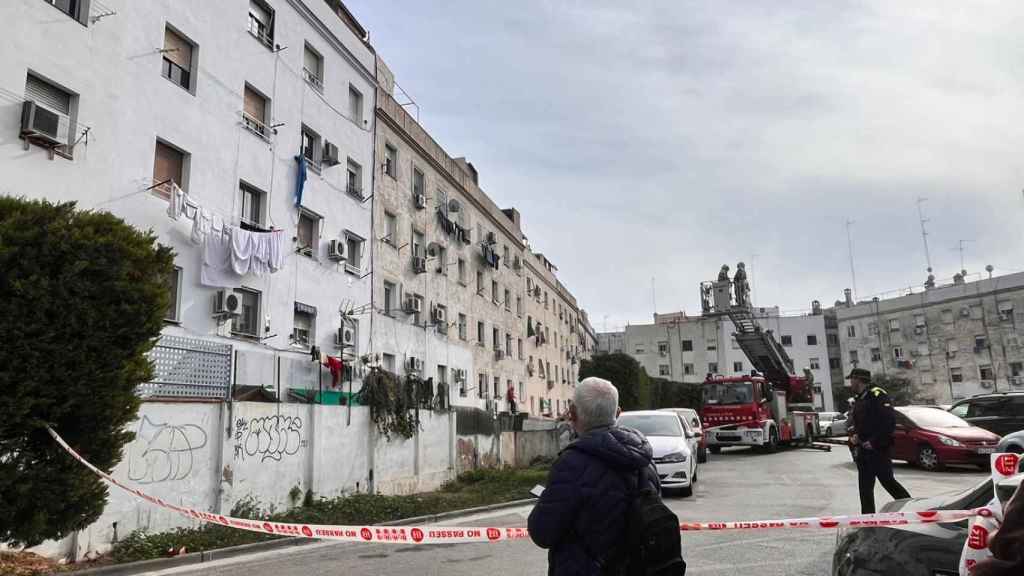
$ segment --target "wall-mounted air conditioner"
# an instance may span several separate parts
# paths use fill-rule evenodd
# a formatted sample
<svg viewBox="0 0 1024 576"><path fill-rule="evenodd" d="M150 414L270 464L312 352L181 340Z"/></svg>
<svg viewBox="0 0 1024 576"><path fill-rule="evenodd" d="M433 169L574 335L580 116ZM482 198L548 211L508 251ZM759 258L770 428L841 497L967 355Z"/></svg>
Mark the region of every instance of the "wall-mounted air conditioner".
<svg viewBox="0 0 1024 576"><path fill-rule="evenodd" d="M336 335L335 342L337 346L344 348L355 347L355 337L353 328L347 326L343 326L338 328Z"/></svg>
<svg viewBox="0 0 1024 576"><path fill-rule="evenodd" d="M416 372L422 371L423 367L423 361L416 357L409 357L407 364L408 370Z"/></svg>
<svg viewBox="0 0 1024 576"><path fill-rule="evenodd" d="M236 315L240 313L241 301L240 297L231 290L218 290L214 296L213 309L213 313L218 316L231 315Z"/></svg>
<svg viewBox="0 0 1024 576"><path fill-rule="evenodd" d="M427 200L425 194L419 193L421 194L415 194L414 197L415 205L417 209L425 209L427 206Z"/></svg>
<svg viewBox="0 0 1024 576"><path fill-rule="evenodd" d="M55 146L66 145L68 141L69 122L67 116L50 110L38 105L33 101L24 101L22 109L21 135L36 142L46 143Z"/></svg>
<svg viewBox="0 0 1024 576"><path fill-rule="evenodd" d="M438 307L434 307L432 314L432 320L437 323L447 323L446 312L444 308Z"/></svg>
<svg viewBox="0 0 1024 576"><path fill-rule="evenodd" d="M346 260L345 251L345 242L340 239L333 239L329 241L328 258L333 261L341 261Z"/></svg>
<svg viewBox="0 0 1024 576"><path fill-rule="evenodd" d="M414 272L418 274L426 272L426 258L422 257L413 257L412 261L413 263L413 268Z"/></svg>
<svg viewBox="0 0 1024 576"><path fill-rule="evenodd" d="M413 313L417 313L421 312L421 308L422 304L420 299L414 296L408 296L405 301L405 308L406 312Z"/></svg>
<svg viewBox="0 0 1024 576"><path fill-rule="evenodd" d="M325 141L323 147L323 155L322 164L326 166L333 166L339 164L339 151L337 146L331 142Z"/></svg>

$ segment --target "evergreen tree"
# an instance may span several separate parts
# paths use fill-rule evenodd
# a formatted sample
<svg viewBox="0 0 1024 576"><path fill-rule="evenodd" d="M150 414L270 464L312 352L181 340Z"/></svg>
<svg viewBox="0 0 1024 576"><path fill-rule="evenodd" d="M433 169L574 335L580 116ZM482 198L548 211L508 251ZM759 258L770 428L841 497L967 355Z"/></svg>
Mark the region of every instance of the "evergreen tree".
<svg viewBox="0 0 1024 576"><path fill-rule="evenodd" d="M619 391L619 403L623 411L645 409L650 404L649 389L649 378L646 372L635 359L624 353L596 355L590 360L584 359L580 368L580 379L594 376L605 379L613 383Z"/></svg>

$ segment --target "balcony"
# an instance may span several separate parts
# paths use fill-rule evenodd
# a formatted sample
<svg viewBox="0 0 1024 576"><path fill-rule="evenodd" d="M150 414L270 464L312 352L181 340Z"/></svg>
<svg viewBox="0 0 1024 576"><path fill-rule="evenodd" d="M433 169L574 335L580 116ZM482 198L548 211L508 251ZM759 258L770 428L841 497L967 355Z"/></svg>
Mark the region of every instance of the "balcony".
<svg viewBox="0 0 1024 576"><path fill-rule="evenodd" d="M245 111L241 111L242 125L250 132L266 142L270 142L270 137L273 132L271 128L267 126L260 120L252 116Z"/></svg>

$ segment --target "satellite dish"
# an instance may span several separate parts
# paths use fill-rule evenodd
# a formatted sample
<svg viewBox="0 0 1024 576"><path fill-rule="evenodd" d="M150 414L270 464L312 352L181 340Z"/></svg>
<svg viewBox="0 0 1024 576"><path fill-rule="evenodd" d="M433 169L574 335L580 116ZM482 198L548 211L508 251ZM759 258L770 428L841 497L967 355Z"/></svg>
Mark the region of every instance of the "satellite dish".
<svg viewBox="0 0 1024 576"><path fill-rule="evenodd" d="M448 211L452 213L456 213L460 211L461 207L459 203L456 199L451 199L448 203Z"/></svg>

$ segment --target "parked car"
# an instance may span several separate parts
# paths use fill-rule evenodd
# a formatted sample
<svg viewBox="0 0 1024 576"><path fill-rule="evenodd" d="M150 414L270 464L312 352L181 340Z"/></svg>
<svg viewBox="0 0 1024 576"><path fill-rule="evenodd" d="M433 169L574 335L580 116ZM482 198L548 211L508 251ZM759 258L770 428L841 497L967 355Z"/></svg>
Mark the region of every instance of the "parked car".
<svg viewBox="0 0 1024 576"><path fill-rule="evenodd" d="M1009 392L979 395L954 403L949 411L972 424L986 429L1001 436L1024 429L1024 392Z"/></svg>
<svg viewBox="0 0 1024 576"><path fill-rule="evenodd" d="M968 534L968 519L954 523L942 523L884 527L847 528L839 530L832 565L832 576L957 576L960 557ZM881 512L972 509L983 506L993 499L993 481L989 478L974 486L954 495L899 500L888 503L882 507ZM999 482L998 496L1005 504L1024 478L1024 473Z"/></svg>
<svg viewBox="0 0 1024 576"><path fill-rule="evenodd" d="M848 422L846 413L832 412L821 412L819 415L820 428L824 431L824 437L831 437L845 435L847 430L847 426Z"/></svg>
<svg viewBox="0 0 1024 576"><path fill-rule="evenodd" d="M935 407L921 406L896 407L896 428L893 438L892 459L903 460L929 470L936 470L947 464L973 464L988 470L990 453L994 453L1000 438L989 431L972 425L955 415Z"/></svg>
<svg viewBox="0 0 1024 576"><path fill-rule="evenodd" d="M618 421L618 425L635 429L644 435L652 446L654 459L663 491L678 489L684 497L692 495L693 485L697 482L698 464L690 443L694 438L687 438L683 422L677 414L661 411L634 411L621 413Z"/></svg>
<svg viewBox="0 0 1024 576"><path fill-rule="evenodd" d="M666 408L661 410L675 412L691 429L696 435L698 440L697 461L700 463L706 463L708 459L707 441L703 431L703 427L699 416L696 410L689 408Z"/></svg>
<svg viewBox="0 0 1024 576"><path fill-rule="evenodd" d="M997 452L1010 452L1020 454L1024 454L1024 429L1005 436L1001 439L997 447Z"/></svg>

